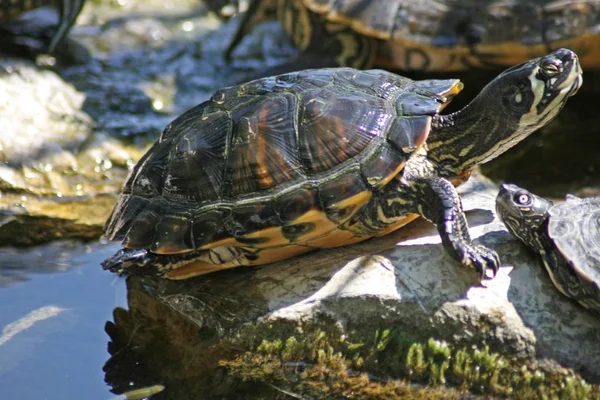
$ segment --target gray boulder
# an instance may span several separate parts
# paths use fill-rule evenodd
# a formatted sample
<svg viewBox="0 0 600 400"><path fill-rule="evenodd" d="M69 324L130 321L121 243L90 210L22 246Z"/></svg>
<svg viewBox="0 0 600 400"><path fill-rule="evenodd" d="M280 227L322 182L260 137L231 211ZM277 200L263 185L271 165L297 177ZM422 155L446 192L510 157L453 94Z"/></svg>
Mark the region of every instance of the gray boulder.
<svg viewBox="0 0 600 400"><path fill-rule="evenodd" d="M499 251L503 265L496 277L479 283L476 274L452 260L443 250L436 229L425 221L419 220L393 234L355 245L322 251L261 267L235 269L180 282L133 276L128 279L130 311L115 312L116 326L137 327L152 323L155 334L166 319L183 318L191 327L165 333L179 360L187 360L174 368L206 370L206 364L201 368L187 351L211 355L234 376L275 386L283 390L319 397L384 398L402 397L398 379L429 383L430 387L453 387L456 392L440 394L444 398L468 392L486 395L512 395L528 398L547 396L591 398L600 394L600 318L560 294L554 287L535 256L509 235L494 215L493 208L497 187L478 177L460 188L474 239ZM157 356L143 340L130 345L149 357ZM166 371L168 363L151 359ZM120 334L136 342L136 335ZM130 313L126 319L120 313Z"/></svg>

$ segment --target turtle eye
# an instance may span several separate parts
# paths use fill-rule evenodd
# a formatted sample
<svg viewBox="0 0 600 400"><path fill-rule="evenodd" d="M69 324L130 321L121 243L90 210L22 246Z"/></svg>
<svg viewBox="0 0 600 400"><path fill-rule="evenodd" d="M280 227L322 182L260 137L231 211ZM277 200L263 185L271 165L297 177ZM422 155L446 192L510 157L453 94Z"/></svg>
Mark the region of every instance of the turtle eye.
<svg viewBox="0 0 600 400"><path fill-rule="evenodd" d="M514 200L517 204L522 205L526 205L530 204L531 200L531 196L529 194L523 193L516 193L514 197Z"/></svg>
<svg viewBox="0 0 600 400"><path fill-rule="evenodd" d="M561 60L557 59L552 59L543 63L541 67L541 73L547 78L551 78L562 72L563 68L563 64Z"/></svg>

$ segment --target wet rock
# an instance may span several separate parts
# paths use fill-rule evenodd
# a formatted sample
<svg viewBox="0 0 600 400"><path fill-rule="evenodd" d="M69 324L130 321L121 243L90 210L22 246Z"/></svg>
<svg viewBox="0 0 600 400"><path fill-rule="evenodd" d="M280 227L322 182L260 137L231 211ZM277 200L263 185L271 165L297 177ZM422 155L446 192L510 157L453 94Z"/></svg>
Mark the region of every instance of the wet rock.
<svg viewBox="0 0 600 400"><path fill-rule="evenodd" d="M238 21L230 21L219 29L221 22L196 0L183 1L171 4L154 0L121 2L112 4L88 2L70 35L89 49L92 59L84 64L57 68L58 73L42 70L31 63L13 58L0 58L0 244L30 245L55 239L72 237L90 239L100 237L105 220L128 171L169 122L191 107L207 99L214 90L243 80L254 70L274 61L266 56L278 45L277 40L262 41L261 36L250 38L239 48L248 55L235 65L226 65L222 54ZM266 26L263 31L281 30L279 26ZM271 31L270 38L279 37Z"/></svg>
<svg viewBox="0 0 600 400"><path fill-rule="evenodd" d="M86 48L75 40L68 36L64 37L54 50L51 56L47 55L48 47L57 29L59 21L58 9L50 7L41 7L23 13L7 20L0 20L0 52L7 55L22 57L37 61L40 65L53 66L60 65L83 64L89 61L90 55ZM26 8L35 6L31 3L22 2L22 6ZM13 7L18 2L12 2Z"/></svg>
<svg viewBox="0 0 600 400"><path fill-rule="evenodd" d="M63 80L55 72L40 69L31 62L4 57L0 61L0 154L0 243L21 245L38 243L54 239L69 237L92 238L100 236L102 226L115 201L113 194L117 193L130 167L142 155L142 149L122 143L96 130L92 119L81 109L85 96Z"/></svg>
<svg viewBox="0 0 600 400"><path fill-rule="evenodd" d="M420 220L393 234L355 245L318 252L267 266L229 270L180 282L133 276L128 278L129 311L115 310L115 322L106 326L111 338L134 354L125 358L136 360L137 370L154 378L139 384L150 385L160 382L167 386L201 385L208 393L219 388L214 373L256 382L294 392L298 391L319 398L363 397L376 398L401 398L403 391L399 380L404 379L488 395L513 395L527 398L599 395L600 388L581 381L600 383L600 317L559 294L535 256L507 233L493 214L496 187L483 180L473 180L461 188L473 237L499 252L503 265L496 277L478 284L476 274L453 261L444 251L435 228ZM127 370L115 354L105 367L108 381L130 382L128 375L115 378L115 371ZM457 392L446 392L437 398L453 398ZM157 362L155 348L166 350ZM152 337L138 332L153 332ZM127 347L118 337L128 340Z"/></svg>

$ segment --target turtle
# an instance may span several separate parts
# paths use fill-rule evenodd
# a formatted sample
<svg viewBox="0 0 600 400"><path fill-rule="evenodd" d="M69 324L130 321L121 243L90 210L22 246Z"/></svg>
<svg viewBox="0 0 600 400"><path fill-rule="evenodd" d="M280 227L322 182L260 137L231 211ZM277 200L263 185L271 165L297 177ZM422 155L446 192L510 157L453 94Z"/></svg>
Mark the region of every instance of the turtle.
<svg viewBox="0 0 600 400"><path fill-rule="evenodd" d="M498 75L464 109L444 115L439 114L464 85L457 79L415 81L384 70L359 70L346 67L307 70L264 78L217 90L209 100L188 110L168 125L157 140L133 168L104 227L107 239L122 241L122 248L101 263L104 269L117 272L153 270L170 279L182 279L234 267L272 263L316 249L343 246L393 232L421 215L436 225L445 249L453 258L475 270L483 279L500 267L497 252L472 242L456 186L465 181L474 167L497 156L551 120L582 84L582 71L575 53L564 48L513 67Z"/></svg>
<svg viewBox="0 0 600 400"><path fill-rule="evenodd" d="M585 307L600 313L600 197L581 198L568 194L565 201L555 204L550 200L532 193L514 184L502 184L496 199L496 213L507 228L509 232L540 256L547 272L556 288L564 295L578 302Z"/></svg>
<svg viewBox="0 0 600 400"><path fill-rule="evenodd" d="M54 53L58 45L66 36L74 24L86 0L0 0L0 35L2 38L0 41L0 51L4 52L14 47L21 48L34 47L30 51L39 52L40 50L50 54ZM24 24L11 22L24 14L37 9L48 6L57 8L59 16L59 20L55 30L48 39L44 49L38 49L36 44L32 44L30 40L26 39L29 35L38 36L43 36L45 40L46 33L37 31L45 31L45 28L34 23L26 23Z"/></svg>
<svg viewBox="0 0 600 400"><path fill-rule="evenodd" d="M585 0L574 2L550 0L484 1L460 0L449 2L434 0L419 0L415 1L395 0L384 1L370 0L252 0L225 54L227 59L231 61L233 51L244 37L257 23L270 19L277 19L295 47L301 51L298 58L288 63L269 69L264 75L287 72L307 68L349 66L360 70L374 67L417 72L452 72L469 70L475 67L505 68L535 57L543 56L554 48L569 47L581 56L584 68L600 67L600 36L596 33L600 27L600 0Z"/></svg>

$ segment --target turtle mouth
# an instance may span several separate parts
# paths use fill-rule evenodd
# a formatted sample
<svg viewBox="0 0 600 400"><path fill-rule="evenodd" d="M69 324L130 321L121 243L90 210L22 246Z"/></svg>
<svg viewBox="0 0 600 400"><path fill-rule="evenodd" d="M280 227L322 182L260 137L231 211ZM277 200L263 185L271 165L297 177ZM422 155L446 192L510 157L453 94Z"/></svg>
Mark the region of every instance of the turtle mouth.
<svg viewBox="0 0 600 400"><path fill-rule="evenodd" d="M581 69L581 68L578 64L579 73L573 84L572 84L568 93L569 98L570 97L576 94L581 87L583 83L583 77Z"/></svg>
<svg viewBox="0 0 600 400"><path fill-rule="evenodd" d="M569 55L561 57L567 66L566 74L562 82L559 81L556 87L556 91L563 93L568 97L574 96L581 87L583 83L583 71L576 55L569 51ZM554 83L552 82L556 78L550 79L550 83Z"/></svg>

